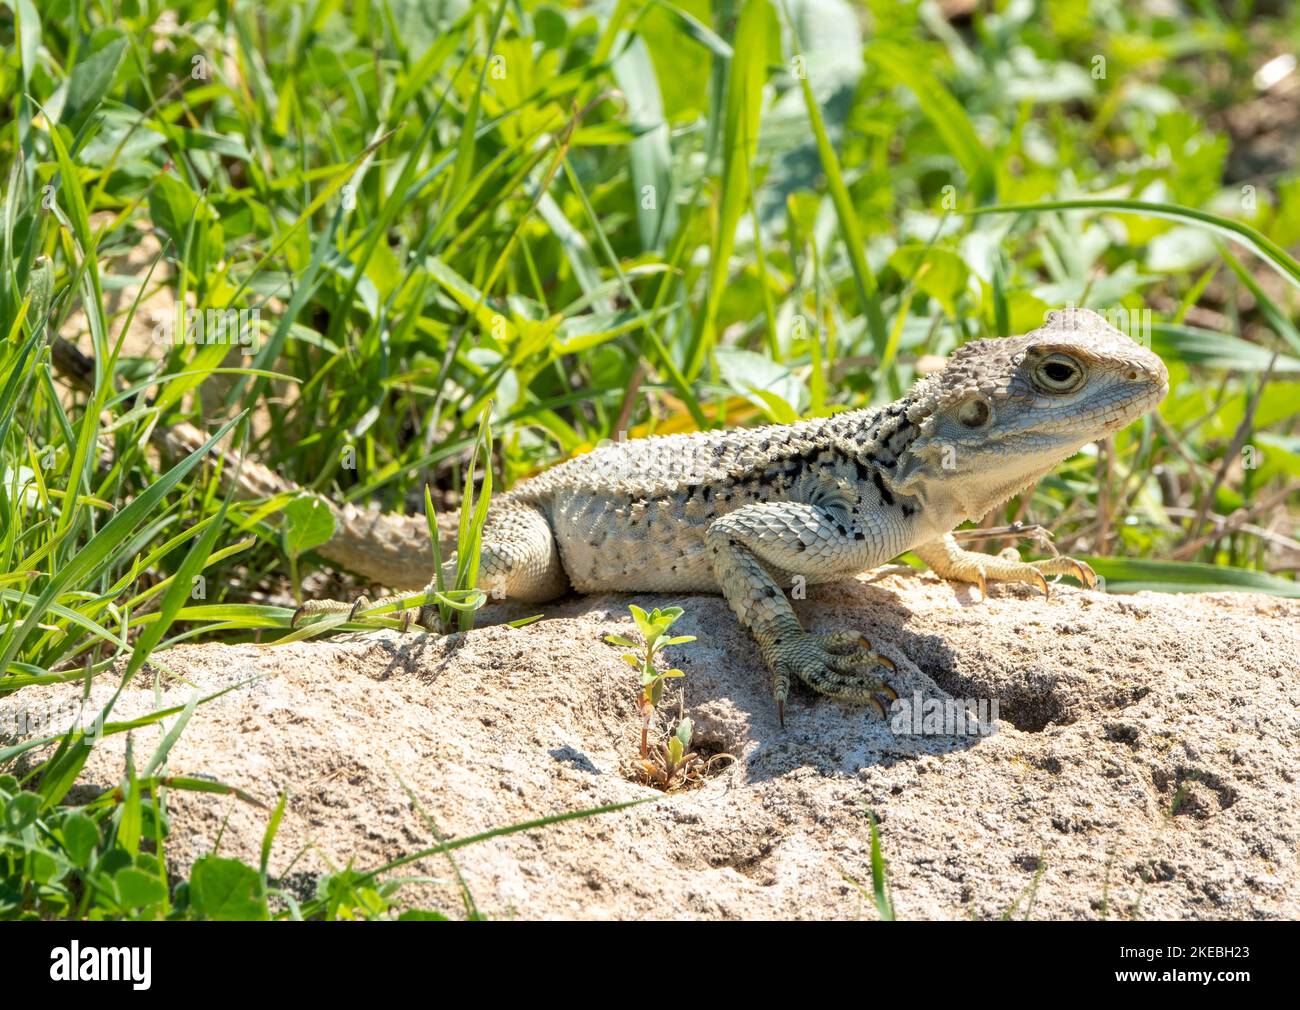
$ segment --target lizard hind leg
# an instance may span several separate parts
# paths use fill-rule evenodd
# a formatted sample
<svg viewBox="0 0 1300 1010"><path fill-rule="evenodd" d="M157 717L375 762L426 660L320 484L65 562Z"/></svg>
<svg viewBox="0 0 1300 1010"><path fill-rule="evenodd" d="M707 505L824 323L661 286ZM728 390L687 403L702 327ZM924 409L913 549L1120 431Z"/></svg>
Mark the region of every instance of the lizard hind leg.
<svg viewBox="0 0 1300 1010"><path fill-rule="evenodd" d="M530 506L509 502L491 509L482 534L476 586L488 594L489 600L514 600L527 603L547 602L563 594L568 589L568 581L553 533L544 513ZM438 626L438 608L432 604L421 607L418 622L424 628L434 631ZM443 585L448 587L454 586L456 577L456 558L454 554L443 565ZM436 589L436 578L425 589L426 594Z"/></svg>
<svg viewBox="0 0 1300 1010"><path fill-rule="evenodd" d="M490 600L510 599L528 603L548 601L564 593L568 584L555 541L545 515L535 508L506 500L490 510L482 535L476 586L486 592ZM419 594L410 593L382 597L372 603L362 596L352 603L329 600L308 600L294 613L293 626L303 617L347 612L354 618L362 611L392 603ZM419 608L417 623L426 630L437 630L440 625L437 605L427 604ZM454 554L442 565L443 587L455 587L457 560ZM423 589L424 594L436 590L438 579L432 578ZM409 617L403 615L404 627L409 623Z"/></svg>
<svg viewBox="0 0 1300 1010"><path fill-rule="evenodd" d="M545 515L535 507L508 501L490 511L482 534L477 585L495 599L508 599L531 603L548 601L561 595L568 589L568 581L553 533Z"/></svg>

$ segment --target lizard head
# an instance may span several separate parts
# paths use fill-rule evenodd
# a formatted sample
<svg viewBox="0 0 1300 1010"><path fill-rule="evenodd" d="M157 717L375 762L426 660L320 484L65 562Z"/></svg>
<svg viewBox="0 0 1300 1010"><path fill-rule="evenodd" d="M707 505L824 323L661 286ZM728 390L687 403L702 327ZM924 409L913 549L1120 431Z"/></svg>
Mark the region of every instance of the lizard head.
<svg viewBox="0 0 1300 1010"><path fill-rule="evenodd" d="M1045 325L1021 337L973 340L955 350L943 371L922 381L910 399L908 416L919 425L919 433L899 460L898 483L932 495L938 488L966 518L975 518L1024 489L1089 442L1116 432L1158 404L1168 389L1168 371L1160 358L1087 309L1069 309L1050 313Z"/></svg>

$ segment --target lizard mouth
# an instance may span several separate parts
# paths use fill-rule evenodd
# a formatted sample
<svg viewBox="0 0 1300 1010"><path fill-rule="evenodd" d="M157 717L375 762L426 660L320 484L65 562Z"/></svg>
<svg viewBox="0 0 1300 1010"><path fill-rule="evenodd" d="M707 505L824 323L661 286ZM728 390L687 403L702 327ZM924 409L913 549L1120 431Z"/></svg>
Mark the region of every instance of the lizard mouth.
<svg viewBox="0 0 1300 1010"><path fill-rule="evenodd" d="M1107 434L1121 429L1156 408L1168 393L1168 385L1167 373L1162 375L1158 384L1152 384L1147 387L1144 394L1134 399L1127 411L1107 425Z"/></svg>
<svg viewBox="0 0 1300 1010"><path fill-rule="evenodd" d="M1142 406L1138 416L1156 408L1163 400L1167 394L1169 389L1167 373L1158 386L1152 388Z"/></svg>

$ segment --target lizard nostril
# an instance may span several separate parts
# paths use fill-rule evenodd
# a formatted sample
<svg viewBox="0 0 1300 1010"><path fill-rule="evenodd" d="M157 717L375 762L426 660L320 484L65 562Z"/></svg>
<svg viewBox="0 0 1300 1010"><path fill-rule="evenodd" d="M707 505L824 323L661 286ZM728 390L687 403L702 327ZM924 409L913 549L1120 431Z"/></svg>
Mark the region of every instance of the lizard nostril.
<svg viewBox="0 0 1300 1010"><path fill-rule="evenodd" d="M1131 369L1128 373L1127 377L1129 381L1136 381L1139 377L1136 369Z"/></svg>

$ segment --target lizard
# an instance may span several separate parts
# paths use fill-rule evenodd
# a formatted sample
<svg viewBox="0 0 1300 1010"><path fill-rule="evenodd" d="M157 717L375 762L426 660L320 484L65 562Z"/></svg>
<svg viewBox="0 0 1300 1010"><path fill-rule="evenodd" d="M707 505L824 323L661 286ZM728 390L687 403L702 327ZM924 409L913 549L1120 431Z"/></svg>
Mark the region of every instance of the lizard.
<svg viewBox="0 0 1300 1010"><path fill-rule="evenodd" d="M482 534L478 587L495 596L540 604L568 592L720 592L755 640L769 670L781 724L794 679L829 697L872 706L882 715L896 694L884 678L896 665L857 630L811 633L801 626L784 588L849 578L911 550L943 579L977 584L985 596L989 580L1033 584L1048 592L1047 576L1073 575L1090 590L1097 576L1086 563L1062 555L1028 562L964 550L951 533L1031 486L1085 445L1116 432L1157 405L1168 390L1168 373L1162 360L1089 309L1070 308L1049 313L1043 326L1021 336L975 339L957 347L942 370L922 378L898 401L785 424L657 436L605 445L556 465L492 500ZM425 519L333 504L335 533L318 551L324 557L391 588L433 590ZM294 615L295 626L304 617L372 606L364 597L355 602L308 600ZM436 607L425 603L416 619L425 629L437 628ZM456 571L454 555L443 564L448 586Z"/></svg>

